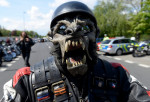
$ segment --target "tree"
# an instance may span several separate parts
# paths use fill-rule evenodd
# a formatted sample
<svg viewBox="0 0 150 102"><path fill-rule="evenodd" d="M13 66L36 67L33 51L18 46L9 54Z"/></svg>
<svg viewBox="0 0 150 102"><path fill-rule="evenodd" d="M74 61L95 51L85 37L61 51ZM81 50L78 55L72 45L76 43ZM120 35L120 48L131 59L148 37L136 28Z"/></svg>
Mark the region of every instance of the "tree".
<svg viewBox="0 0 150 102"><path fill-rule="evenodd" d="M1 29L0 31L0 36L2 36Z"/></svg>
<svg viewBox="0 0 150 102"><path fill-rule="evenodd" d="M150 0L144 0L146 1L142 1L142 7L140 11L135 15L134 14L130 20L130 24L131 28L129 31L129 32L134 33L135 36L137 33L140 33L141 37L144 37L140 39L146 40L150 39L150 5L149 7L150 3Z"/></svg>
<svg viewBox="0 0 150 102"><path fill-rule="evenodd" d="M1 27L0 25L0 36L2 36Z"/></svg>
<svg viewBox="0 0 150 102"><path fill-rule="evenodd" d="M17 30L13 30L11 33L11 36L16 36L17 34Z"/></svg>
<svg viewBox="0 0 150 102"><path fill-rule="evenodd" d="M102 38L103 34L107 33L109 37L110 36L126 36L127 34L128 26L127 19L127 15L123 12L125 11L127 7L124 4L123 6L122 0L111 0L113 1L108 1L106 2L102 1L98 1L98 4L95 6L94 11L95 16L97 20L98 26L100 29L102 34L101 35Z"/></svg>
<svg viewBox="0 0 150 102"><path fill-rule="evenodd" d="M18 30L11 30L13 31L8 30L3 27L3 29L0 25L0 36L20 36L20 34L24 31ZM40 36L37 32L33 31L26 31L29 36L32 37L36 37L34 36L39 37Z"/></svg>
<svg viewBox="0 0 150 102"><path fill-rule="evenodd" d="M123 0L124 3L130 8L129 12L137 14L141 9L143 1L144 0Z"/></svg>

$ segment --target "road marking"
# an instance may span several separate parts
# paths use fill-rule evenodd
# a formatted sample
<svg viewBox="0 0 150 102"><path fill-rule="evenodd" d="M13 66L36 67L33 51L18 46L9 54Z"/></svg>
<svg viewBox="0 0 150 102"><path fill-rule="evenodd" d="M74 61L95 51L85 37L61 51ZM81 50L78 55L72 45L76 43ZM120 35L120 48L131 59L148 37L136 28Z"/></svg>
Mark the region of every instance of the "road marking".
<svg viewBox="0 0 150 102"><path fill-rule="evenodd" d="M49 46L50 45L46 43L46 45L49 47L47 48L52 48Z"/></svg>
<svg viewBox="0 0 150 102"><path fill-rule="evenodd" d="M110 56L105 56L108 58L113 58Z"/></svg>
<svg viewBox="0 0 150 102"><path fill-rule="evenodd" d="M5 65L9 67L13 65L11 64L7 64L8 65Z"/></svg>
<svg viewBox="0 0 150 102"><path fill-rule="evenodd" d="M0 72L2 72L6 70L6 68L0 68Z"/></svg>
<svg viewBox="0 0 150 102"><path fill-rule="evenodd" d="M9 63L13 63L12 64L16 62L17 61L12 61Z"/></svg>
<svg viewBox="0 0 150 102"><path fill-rule="evenodd" d="M116 57L113 59L120 60L122 59Z"/></svg>
<svg viewBox="0 0 150 102"><path fill-rule="evenodd" d="M16 61L20 59L18 58L13 59Z"/></svg>
<svg viewBox="0 0 150 102"><path fill-rule="evenodd" d="M138 65L146 68L149 68L150 66L142 64L140 64Z"/></svg>
<svg viewBox="0 0 150 102"><path fill-rule="evenodd" d="M127 60L124 61L127 63L134 63L134 62Z"/></svg>

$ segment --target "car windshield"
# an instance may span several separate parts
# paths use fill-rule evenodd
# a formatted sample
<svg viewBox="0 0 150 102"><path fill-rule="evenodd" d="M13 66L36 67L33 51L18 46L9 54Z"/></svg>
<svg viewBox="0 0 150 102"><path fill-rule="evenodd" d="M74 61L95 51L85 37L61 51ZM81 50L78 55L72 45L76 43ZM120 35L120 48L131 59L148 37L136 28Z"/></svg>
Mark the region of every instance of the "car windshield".
<svg viewBox="0 0 150 102"><path fill-rule="evenodd" d="M109 44L111 40L106 40L101 43L103 44Z"/></svg>

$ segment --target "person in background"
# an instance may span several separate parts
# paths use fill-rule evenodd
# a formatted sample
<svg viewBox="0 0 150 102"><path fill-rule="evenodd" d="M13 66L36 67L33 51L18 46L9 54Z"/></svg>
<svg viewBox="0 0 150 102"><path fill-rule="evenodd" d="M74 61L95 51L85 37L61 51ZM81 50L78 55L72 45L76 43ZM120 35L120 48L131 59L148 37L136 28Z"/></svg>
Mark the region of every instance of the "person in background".
<svg viewBox="0 0 150 102"><path fill-rule="evenodd" d="M109 39L110 38L106 35L108 34L104 34L103 42L104 41Z"/></svg>
<svg viewBox="0 0 150 102"><path fill-rule="evenodd" d="M32 40L27 34L26 32L22 32L20 37L20 41L17 42L18 47L19 46L22 53L22 56L24 60L25 64L25 66L30 67L29 61L31 49L31 46L34 45L33 41Z"/></svg>
<svg viewBox="0 0 150 102"><path fill-rule="evenodd" d="M6 39L6 44L8 47L11 43L11 41L9 37Z"/></svg>

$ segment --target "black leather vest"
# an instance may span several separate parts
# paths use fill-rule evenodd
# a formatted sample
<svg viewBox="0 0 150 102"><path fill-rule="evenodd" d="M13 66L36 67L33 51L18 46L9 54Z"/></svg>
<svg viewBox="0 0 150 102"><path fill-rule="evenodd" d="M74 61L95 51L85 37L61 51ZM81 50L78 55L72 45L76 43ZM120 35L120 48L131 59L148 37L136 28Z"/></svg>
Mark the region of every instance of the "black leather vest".
<svg viewBox="0 0 150 102"><path fill-rule="evenodd" d="M119 86L118 73L116 69L111 66L111 64L106 61L100 59L99 58L97 63L95 66L88 75L88 79L87 86L88 86L87 91L87 96L83 98L78 94L80 90L76 86L74 83L69 81L67 77L60 72L58 67L60 67L55 58L53 57L51 57L49 58L38 64L37 64L30 69L32 73L29 78L30 84L30 88L31 92L32 102L78 102L117 102L117 99L119 90Z"/></svg>

